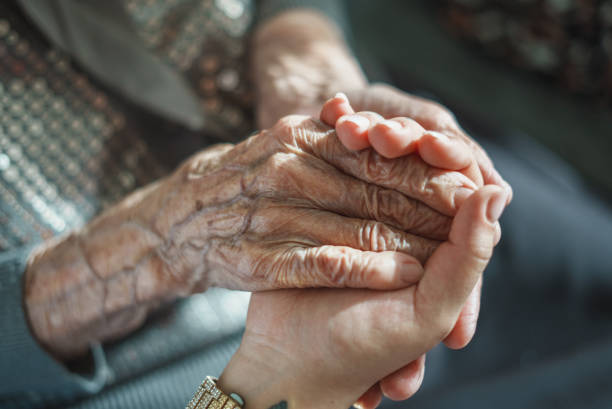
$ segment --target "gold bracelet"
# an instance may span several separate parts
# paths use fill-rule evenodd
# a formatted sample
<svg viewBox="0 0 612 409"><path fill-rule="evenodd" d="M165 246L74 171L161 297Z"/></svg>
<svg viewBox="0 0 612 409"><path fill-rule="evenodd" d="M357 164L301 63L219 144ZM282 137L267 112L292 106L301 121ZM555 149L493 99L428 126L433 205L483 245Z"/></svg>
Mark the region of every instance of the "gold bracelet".
<svg viewBox="0 0 612 409"><path fill-rule="evenodd" d="M241 397L235 394L227 395L216 386L217 379L208 375L198 389L191 400L186 407L186 409L242 409L244 403Z"/></svg>

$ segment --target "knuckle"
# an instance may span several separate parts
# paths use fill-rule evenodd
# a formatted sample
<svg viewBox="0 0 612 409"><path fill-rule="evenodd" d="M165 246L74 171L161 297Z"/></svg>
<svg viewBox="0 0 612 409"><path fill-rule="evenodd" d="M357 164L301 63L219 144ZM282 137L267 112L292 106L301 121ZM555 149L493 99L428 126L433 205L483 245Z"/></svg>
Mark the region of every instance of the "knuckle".
<svg viewBox="0 0 612 409"><path fill-rule="evenodd" d="M470 249L471 254L473 259L477 261L480 264L484 265L488 264L493 253L492 243L487 244L479 242L472 245Z"/></svg>
<svg viewBox="0 0 612 409"><path fill-rule="evenodd" d="M363 221L359 231L359 242L362 249L368 251L378 252L396 250L401 247L401 241L392 229L383 223L375 221Z"/></svg>
<svg viewBox="0 0 612 409"><path fill-rule="evenodd" d="M342 249L338 249L338 251L332 252L329 247L321 247L319 248L311 249L310 253L309 262L311 271L316 272L318 276L325 278L331 286L340 287L345 285L352 269L352 261L346 250Z"/></svg>
<svg viewBox="0 0 612 409"><path fill-rule="evenodd" d="M401 217L401 215L405 210L402 205L405 200L402 200L403 196L391 190L383 189L378 186L371 184L366 185L365 197L363 203L365 213L369 215L372 219L385 222L389 221L393 224L397 225Z"/></svg>
<svg viewBox="0 0 612 409"><path fill-rule="evenodd" d="M426 164L419 159L419 161L412 161L406 166L406 170L404 173L404 183L408 186L410 186L410 190L421 197L429 197L434 195L436 182L434 181L429 168Z"/></svg>
<svg viewBox="0 0 612 409"><path fill-rule="evenodd" d="M278 192L285 191L289 188L296 175L297 157L294 153L276 152L268 157L263 164L261 169L255 172L254 179L258 191L262 194L276 195Z"/></svg>
<svg viewBox="0 0 612 409"><path fill-rule="evenodd" d="M364 176L368 179L377 184L384 184L393 183L391 178L395 178L402 172L398 172L398 163L403 162L400 160L394 160L396 161L387 160L372 149L364 150L360 155L360 160Z"/></svg>
<svg viewBox="0 0 612 409"><path fill-rule="evenodd" d="M324 124L308 116L302 115L290 115L280 118L272 129L278 141L287 145L298 145L298 142L311 142L313 138L317 133L330 131L330 128L325 126Z"/></svg>
<svg viewBox="0 0 612 409"><path fill-rule="evenodd" d="M444 339L448 336L452 330L454 326L456 317L449 313L445 311L441 311L435 318L433 322L432 329L432 334L434 337L436 343Z"/></svg>

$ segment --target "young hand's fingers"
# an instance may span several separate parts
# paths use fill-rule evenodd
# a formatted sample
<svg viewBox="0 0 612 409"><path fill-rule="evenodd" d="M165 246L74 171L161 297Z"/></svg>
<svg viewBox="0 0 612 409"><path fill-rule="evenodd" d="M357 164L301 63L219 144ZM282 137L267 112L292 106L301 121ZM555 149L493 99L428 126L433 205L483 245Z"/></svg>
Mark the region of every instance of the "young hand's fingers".
<svg viewBox="0 0 612 409"><path fill-rule="evenodd" d="M338 120L342 116L354 114L354 111L350 104L348 99L345 94L339 92L336 96L326 101L323 106L320 115L320 119L326 124L331 127L335 127Z"/></svg>
<svg viewBox="0 0 612 409"><path fill-rule="evenodd" d="M382 400L382 393L380 387L381 386L377 383L374 385L363 394L353 406L359 409L374 409L378 407Z"/></svg>
<svg viewBox="0 0 612 409"><path fill-rule="evenodd" d="M508 195L508 199L507 204L509 204L513 197L513 191L508 182L504 180L496 169L492 161L482 147L475 141L461 131L459 131L460 134L465 143L472 149L473 155L477 163L485 185L496 185L505 190Z"/></svg>
<svg viewBox="0 0 612 409"><path fill-rule="evenodd" d="M414 361L384 378L380 382L380 387L384 395L390 399L396 401L400 401L408 399L414 395L420 388L423 380L425 369L425 359L426 355L424 354Z"/></svg>
<svg viewBox="0 0 612 409"><path fill-rule="evenodd" d="M494 184L499 186L503 188L507 192L508 196L508 200L507 204L511 203L513 196L513 190L509 183L501 177L498 171L494 168L492 164L490 166L479 164L480 168L485 184Z"/></svg>
<svg viewBox="0 0 612 409"><path fill-rule="evenodd" d="M355 151L364 149L370 147L369 134L370 129L384 119L381 116L372 112L360 112L355 114L346 115L338 119L336 123L336 132L339 139L347 149Z"/></svg>
<svg viewBox="0 0 612 409"><path fill-rule="evenodd" d="M368 138L371 145L379 154L387 158L396 158L413 153L417 148L419 141L425 133L425 129L421 127L418 123L408 118L401 117L388 120L381 121L371 127L368 134Z"/></svg>
<svg viewBox="0 0 612 409"><path fill-rule="evenodd" d="M465 201L457 213L452 225L448 241L440 245L426 264L424 276L416 288L415 301L415 310L424 332L433 336L432 342L438 342L440 334L444 333L442 339L447 337L459 317L460 312L481 276L492 255L496 232L496 224L504 209L507 198L507 193L497 186L490 185L482 188ZM439 331L431 331L432 326Z"/></svg>
<svg viewBox="0 0 612 409"><path fill-rule="evenodd" d="M451 138L441 133L434 131L428 131L415 121L409 118L401 117L385 120L366 112L340 117L336 127L337 133L340 139L346 147L352 150L360 150L371 146L381 156L392 159L408 155L418 150L421 159L428 164L435 167L448 170L459 170L479 185L483 184L480 170L472 157L472 150L460 138Z"/></svg>
<svg viewBox="0 0 612 409"><path fill-rule="evenodd" d="M473 162L472 152L470 148L461 140L457 138L450 138L442 133L434 131L426 131L420 140L419 145L419 153L425 162L433 166L451 170L459 170L467 167Z"/></svg>
<svg viewBox="0 0 612 409"><path fill-rule="evenodd" d="M482 284L482 277L474 288L462 310L456 323L450 334L444 339L444 342L447 347L453 349L461 349L468 345L475 334L480 307L480 300Z"/></svg>

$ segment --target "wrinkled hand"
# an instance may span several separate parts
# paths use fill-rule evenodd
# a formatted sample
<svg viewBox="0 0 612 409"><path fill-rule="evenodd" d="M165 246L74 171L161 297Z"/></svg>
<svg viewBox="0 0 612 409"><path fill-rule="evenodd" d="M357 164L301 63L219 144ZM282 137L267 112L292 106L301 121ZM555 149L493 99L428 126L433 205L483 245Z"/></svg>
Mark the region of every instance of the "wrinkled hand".
<svg viewBox="0 0 612 409"><path fill-rule="evenodd" d="M447 235L451 216L455 214L457 196L470 194L479 187L463 174L432 168L414 155L389 161L374 152L352 152L344 148L332 130L318 121L305 117L293 116L282 119L277 125L218 155L207 151L190 159L178 172L165 182L163 205L155 219L149 222L164 240L158 252L171 276L189 284L184 291L211 285L253 291L281 288L320 287L364 287L382 289L398 288L413 282L421 273L419 262L424 262Z"/></svg>
<svg viewBox="0 0 612 409"><path fill-rule="evenodd" d="M415 155L390 161L372 151L351 152L341 144L332 129L309 117L293 116L235 146L224 145L206 150L189 159L172 175L129 196L80 230L42 245L31 255L25 279L25 301L31 325L38 339L58 356L72 356L85 350L91 342L117 337L140 325L151 308L162 302L203 290L210 286L256 291L280 288L322 287L349 287L383 289L403 288L418 279L422 273L421 265L448 235L449 227L461 199L479 187L463 174L430 167Z"/></svg>
<svg viewBox="0 0 612 409"><path fill-rule="evenodd" d="M223 389L241 392L251 408L267 408L278 401L286 400L291 408L346 408L371 387L408 363L417 360L447 336L452 329L462 307L491 257L496 233L496 222L504 208L508 195L495 185L482 188L465 202L454 220L448 241L439 247L426 264L423 277L418 283L403 290L384 292L364 290L296 290L259 293L252 296L246 328L241 347L224 372L220 381ZM391 389L394 385L381 381L381 387ZM367 407L375 407L379 402L369 401Z"/></svg>

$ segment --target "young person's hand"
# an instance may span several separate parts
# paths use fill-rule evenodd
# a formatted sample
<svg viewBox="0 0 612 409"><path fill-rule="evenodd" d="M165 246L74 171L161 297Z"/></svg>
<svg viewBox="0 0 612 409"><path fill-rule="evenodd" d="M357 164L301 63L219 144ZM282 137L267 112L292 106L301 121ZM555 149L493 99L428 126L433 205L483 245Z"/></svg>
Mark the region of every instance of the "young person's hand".
<svg viewBox="0 0 612 409"><path fill-rule="evenodd" d="M311 408L347 408L362 395L361 407L374 408L381 396L379 386L390 390L397 387L404 389L406 385L393 385L383 381L391 374L403 368L408 372L418 367L422 356L450 333L469 295L473 290L491 256L497 232L497 221L505 206L508 193L496 186L485 186L463 204L453 222L448 240L439 247L425 265L424 275L418 283L403 290L389 291L319 289L315 290L287 290L259 293L252 296L243 343L220 378L222 390L239 392L251 409L266 409L281 401L286 401L290 409ZM412 368L404 366L416 361Z"/></svg>

